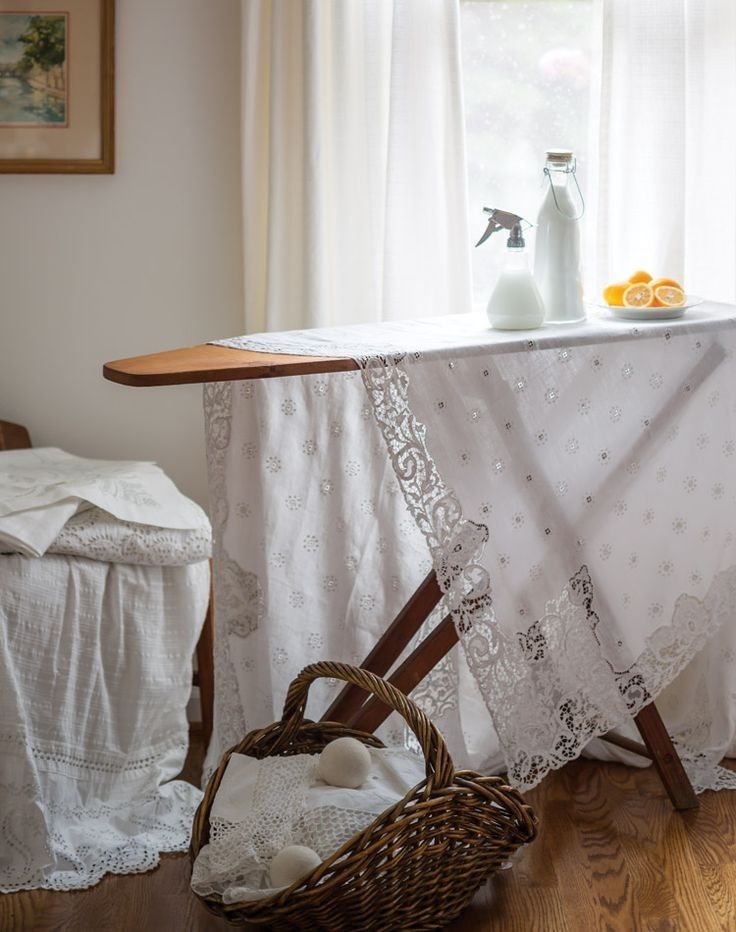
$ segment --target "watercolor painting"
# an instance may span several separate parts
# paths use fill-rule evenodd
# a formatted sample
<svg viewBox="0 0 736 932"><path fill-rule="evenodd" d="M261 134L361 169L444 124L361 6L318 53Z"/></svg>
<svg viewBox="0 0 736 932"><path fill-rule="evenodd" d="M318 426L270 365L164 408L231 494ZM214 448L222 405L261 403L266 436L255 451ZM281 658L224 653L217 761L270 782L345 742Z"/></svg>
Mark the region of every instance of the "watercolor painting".
<svg viewBox="0 0 736 932"><path fill-rule="evenodd" d="M2 12L0 16L0 127L65 127L68 121L68 96L67 61L69 26L67 13Z"/></svg>

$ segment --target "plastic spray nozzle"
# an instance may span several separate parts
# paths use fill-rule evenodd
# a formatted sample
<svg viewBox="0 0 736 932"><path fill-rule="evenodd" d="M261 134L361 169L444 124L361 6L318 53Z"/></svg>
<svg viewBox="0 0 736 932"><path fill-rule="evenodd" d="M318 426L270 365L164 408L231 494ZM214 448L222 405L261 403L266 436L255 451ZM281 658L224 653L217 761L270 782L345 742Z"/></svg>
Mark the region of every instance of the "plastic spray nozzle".
<svg viewBox="0 0 736 932"><path fill-rule="evenodd" d="M476 245L476 247L485 242L491 235L499 230L504 229L509 231L507 242L507 247L514 248L523 248L525 244L522 224L532 225L518 215L498 209L484 207L483 212L489 215L488 225L483 235Z"/></svg>

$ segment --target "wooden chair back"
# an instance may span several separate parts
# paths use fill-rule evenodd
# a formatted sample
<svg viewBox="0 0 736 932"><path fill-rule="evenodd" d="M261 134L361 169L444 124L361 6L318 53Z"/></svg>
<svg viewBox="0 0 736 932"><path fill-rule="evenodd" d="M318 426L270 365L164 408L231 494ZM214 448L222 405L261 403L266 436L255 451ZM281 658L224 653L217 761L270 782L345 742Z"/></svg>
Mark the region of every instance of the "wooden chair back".
<svg viewBox="0 0 736 932"><path fill-rule="evenodd" d="M0 450L28 449L32 447L30 436L28 431L24 426L7 421L0 420Z"/></svg>

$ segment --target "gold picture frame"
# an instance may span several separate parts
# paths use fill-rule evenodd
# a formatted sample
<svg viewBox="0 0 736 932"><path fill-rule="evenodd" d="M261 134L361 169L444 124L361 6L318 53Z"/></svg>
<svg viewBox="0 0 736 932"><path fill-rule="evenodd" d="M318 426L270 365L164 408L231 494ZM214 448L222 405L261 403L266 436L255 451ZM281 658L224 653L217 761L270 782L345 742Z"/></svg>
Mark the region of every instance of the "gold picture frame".
<svg viewBox="0 0 736 932"><path fill-rule="evenodd" d="M114 70L115 0L0 0L0 173L114 173Z"/></svg>

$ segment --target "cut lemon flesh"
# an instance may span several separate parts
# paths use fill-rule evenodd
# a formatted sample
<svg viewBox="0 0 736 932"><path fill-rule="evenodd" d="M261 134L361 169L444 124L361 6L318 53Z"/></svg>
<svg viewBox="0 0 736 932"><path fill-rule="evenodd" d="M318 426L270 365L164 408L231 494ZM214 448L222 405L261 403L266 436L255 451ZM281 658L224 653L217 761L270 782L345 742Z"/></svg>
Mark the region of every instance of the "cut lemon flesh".
<svg viewBox="0 0 736 932"><path fill-rule="evenodd" d="M643 308L652 306L654 299L654 292L648 283L644 282L639 282L630 285L625 290L623 296L623 305L626 307Z"/></svg>
<svg viewBox="0 0 736 932"><path fill-rule="evenodd" d="M650 284L654 290L661 286L670 286L684 291L682 285L674 279L663 277L651 281Z"/></svg>
<svg viewBox="0 0 736 932"><path fill-rule="evenodd" d="M669 285L659 285L654 291L655 302L657 306L670 307L679 307L685 304L686 295L681 288Z"/></svg>

